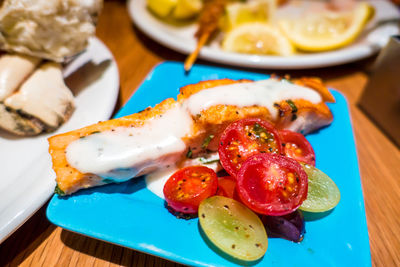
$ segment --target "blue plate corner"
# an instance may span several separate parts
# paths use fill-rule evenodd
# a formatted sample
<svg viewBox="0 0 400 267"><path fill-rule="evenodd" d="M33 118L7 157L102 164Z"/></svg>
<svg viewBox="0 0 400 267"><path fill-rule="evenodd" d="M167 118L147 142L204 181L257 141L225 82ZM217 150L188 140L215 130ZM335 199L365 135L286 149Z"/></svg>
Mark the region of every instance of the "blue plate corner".
<svg viewBox="0 0 400 267"><path fill-rule="evenodd" d="M83 190L69 197L53 196L47 208L47 216L50 222L71 231L164 258L173 261L192 266L237 266L237 264L222 257L208 247L199 234L198 219L180 220L171 215L164 206L164 201L152 193L147 189L143 178L137 178L124 183L110 185ZM352 126L347 101L339 91L331 90L337 102L329 104L334 116L333 124L307 136L316 153L317 167L326 173L335 181L341 192L341 201L331 213L321 219L306 222L306 234L302 243L295 243L280 239L270 238L267 254L254 266L371 266L371 259L363 196ZM176 97L180 87L204 80L227 78L236 79L250 79L257 80L269 77L268 75L237 70L199 65L195 65L189 74L184 71L182 63L167 61L156 66L149 74L132 97L116 115L116 118L134 113L156 104L169 97Z"/></svg>

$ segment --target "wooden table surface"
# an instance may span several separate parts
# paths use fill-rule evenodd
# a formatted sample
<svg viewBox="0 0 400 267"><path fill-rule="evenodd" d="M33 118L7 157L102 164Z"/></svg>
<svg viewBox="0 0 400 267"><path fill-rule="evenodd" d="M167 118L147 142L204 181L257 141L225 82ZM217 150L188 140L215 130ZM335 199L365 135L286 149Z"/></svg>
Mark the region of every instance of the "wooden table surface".
<svg viewBox="0 0 400 267"><path fill-rule="evenodd" d="M400 266L400 151L371 121L356 105L368 78L366 70L371 60L330 68L301 71L286 71L293 76L308 75L318 76L324 79L328 85L341 91L348 98L353 123L364 195L371 250L372 262L374 266ZM117 265L128 266L173 266L177 264L152 256L69 232L53 225L48 222L45 215L46 204L34 214L30 219L5 241L0 246L0 266L112 266ZM104 10L99 21L97 35L107 45L114 55L119 66L121 89L117 107L121 107L140 84L148 72L158 63L165 60L185 60L183 56L156 43L147 37L132 25L126 10L126 1L105 1ZM264 70L266 74L275 70ZM199 61L207 64L211 63Z"/></svg>

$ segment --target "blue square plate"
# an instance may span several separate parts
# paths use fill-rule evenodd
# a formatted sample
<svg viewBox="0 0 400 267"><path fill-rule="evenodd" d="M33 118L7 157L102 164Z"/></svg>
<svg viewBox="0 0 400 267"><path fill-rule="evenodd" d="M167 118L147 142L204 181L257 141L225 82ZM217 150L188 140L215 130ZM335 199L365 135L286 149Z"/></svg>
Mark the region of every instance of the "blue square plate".
<svg viewBox="0 0 400 267"><path fill-rule="evenodd" d="M47 217L53 223L68 230L158 256L173 261L189 265L206 266L234 266L238 264L223 257L208 246L201 237L197 219L186 220L174 218L164 206L164 201L148 190L142 177L123 183L104 186L81 191L69 197L53 197L47 209ZM341 192L341 200L337 207L328 215L318 219L314 218L306 222L306 234L302 243L295 243L281 239L270 238L267 252L260 262L255 263L256 266L371 266L371 259L363 198L352 128L347 104L343 95L336 91L332 91L337 102L329 105L334 115L334 121L330 126L307 136L316 153L317 167L326 173L335 181ZM116 117L121 117L142 110L150 105L152 106L168 97L175 97L180 87L203 80L226 78L239 79L266 79L266 75L207 66L196 65L187 76L184 71L182 64L177 62L165 62L154 68L128 102L118 113Z"/></svg>

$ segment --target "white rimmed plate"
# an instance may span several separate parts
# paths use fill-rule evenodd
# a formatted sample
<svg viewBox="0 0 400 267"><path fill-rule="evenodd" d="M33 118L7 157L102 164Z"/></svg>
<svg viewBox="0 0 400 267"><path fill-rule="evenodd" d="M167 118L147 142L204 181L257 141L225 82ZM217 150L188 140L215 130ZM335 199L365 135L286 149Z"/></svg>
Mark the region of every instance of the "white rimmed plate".
<svg viewBox="0 0 400 267"><path fill-rule="evenodd" d="M64 68L65 81L74 93L76 109L68 122L58 129L55 133L45 134L34 137L16 137L0 130L0 243L4 240L29 218L32 214L42 206L53 193L55 185L55 175L51 168L51 161L48 151L47 138L52 135L68 131L107 119L112 115L119 91L119 76L117 64L108 48L98 38L92 38L85 52L80 55Z"/></svg>
<svg viewBox="0 0 400 267"><path fill-rule="evenodd" d="M398 9L388 1L384 0L368 0L375 8L375 15L360 38L353 44L338 50L326 52L303 54L298 54L286 57L276 56L266 56L242 54L227 52L222 50L216 42L212 42L210 45L203 47L199 55L200 58L215 62L231 65L255 68L296 69L323 67L337 65L354 61L368 57L378 52L386 43L390 36L400 33L398 27L394 24L386 24L376 27L378 21L400 19L400 13ZM183 26L175 26L164 22L154 16L146 7L146 0L129 0L127 5L131 18L138 28L153 39L165 46L184 54L189 54L195 49L196 43L194 36L197 27L195 23ZM294 5L286 7L278 12L292 14L301 12L308 8L309 1L305 1L304 5Z"/></svg>

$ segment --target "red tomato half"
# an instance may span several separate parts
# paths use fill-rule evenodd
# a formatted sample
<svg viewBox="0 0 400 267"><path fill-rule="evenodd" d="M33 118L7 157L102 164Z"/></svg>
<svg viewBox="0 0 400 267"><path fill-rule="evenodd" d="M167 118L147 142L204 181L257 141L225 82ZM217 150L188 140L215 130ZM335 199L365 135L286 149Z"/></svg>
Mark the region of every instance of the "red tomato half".
<svg viewBox="0 0 400 267"><path fill-rule="evenodd" d="M173 210L184 213L189 214L197 213L198 207L201 201L215 194L218 186L218 181L216 173L212 169L202 166L190 166L181 169L174 173L167 181L164 186L163 191L166 200L168 204Z"/></svg>
<svg viewBox="0 0 400 267"><path fill-rule="evenodd" d="M281 153L281 143L278 131L267 121L256 118L250 118L248 119L244 119L234 122L227 127L221 136L218 151L220 157L220 161L225 170L235 178L243 162L249 157L255 154L262 153Z"/></svg>
<svg viewBox="0 0 400 267"><path fill-rule="evenodd" d="M237 177L237 184L236 188L243 203L255 212L267 215L278 216L290 213L297 209L307 197L308 185L308 178L306 173L298 162L285 156L268 153L266 154L257 154L247 159L242 165Z"/></svg>
<svg viewBox="0 0 400 267"><path fill-rule="evenodd" d="M283 130L279 132L281 139L284 152L285 155L296 160L310 165L315 166L315 154L313 149L311 145L303 135L299 133L287 130Z"/></svg>
<svg viewBox="0 0 400 267"><path fill-rule="evenodd" d="M233 198L236 185L236 179L230 176L225 176L223 177L219 177L218 180L218 188L217 195L224 196L224 197Z"/></svg>

